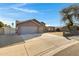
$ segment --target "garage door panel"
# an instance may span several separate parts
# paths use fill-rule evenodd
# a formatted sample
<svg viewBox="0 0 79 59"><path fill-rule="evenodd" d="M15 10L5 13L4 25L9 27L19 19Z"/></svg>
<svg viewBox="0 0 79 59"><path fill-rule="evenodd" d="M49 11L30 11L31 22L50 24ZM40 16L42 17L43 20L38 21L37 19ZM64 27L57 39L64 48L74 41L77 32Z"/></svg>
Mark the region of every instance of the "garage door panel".
<svg viewBox="0 0 79 59"><path fill-rule="evenodd" d="M20 30L20 34L28 34L37 33L37 27L34 26L30 27L32 26L28 27L21 27Z"/></svg>

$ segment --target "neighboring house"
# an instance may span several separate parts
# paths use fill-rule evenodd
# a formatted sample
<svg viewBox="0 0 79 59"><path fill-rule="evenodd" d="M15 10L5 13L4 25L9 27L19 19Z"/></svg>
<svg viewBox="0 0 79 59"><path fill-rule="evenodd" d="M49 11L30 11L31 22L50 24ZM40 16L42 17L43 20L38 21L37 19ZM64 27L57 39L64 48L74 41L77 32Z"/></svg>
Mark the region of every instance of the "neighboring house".
<svg viewBox="0 0 79 59"><path fill-rule="evenodd" d="M5 34L10 35L11 34L15 34L15 29L10 27L4 27L0 28L0 35L4 35Z"/></svg>
<svg viewBox="0 0 79 59"><path fill-rule="evenodd" d="M28 34L41 33L45 32L45 24L44 24L40 22L35 19L31 19L31 20L24 21L22 22L16 21L16 33L19 34Z"/></svg>
<svg viewBox="0 0 79 59"><path fill-rule="evenodd" d="M47 26L47 30L48 32L52 32L55 31L55 27L51 26Z"/></svg>
<svg viewBox="0 0 79 59"><path fill-rule="evenodd" d="M64 27L55 27L55 31L60 32L64 31Z"/></svg>
<svg viewBox="0 0 79 59"><path fill-rule="evenodd" d="M63 31L63 27L59 27L47 26L46 29L47 27L47 32L54 32L57 31L55 32Z"/></svg>

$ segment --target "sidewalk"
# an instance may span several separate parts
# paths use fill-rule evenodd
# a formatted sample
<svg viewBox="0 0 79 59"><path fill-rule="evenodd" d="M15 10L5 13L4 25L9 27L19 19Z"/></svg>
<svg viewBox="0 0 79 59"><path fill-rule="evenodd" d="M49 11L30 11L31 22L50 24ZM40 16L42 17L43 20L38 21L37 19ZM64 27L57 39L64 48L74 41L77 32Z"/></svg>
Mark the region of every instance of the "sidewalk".
<svg viewBox="0 0 79 59"><path fill-rule="evenodd" d="M27 56L28 54L27 55L26 51L24 47L24 44L20 44L18 45L10 46L2 48L0 48L0 56Z"/></svg>

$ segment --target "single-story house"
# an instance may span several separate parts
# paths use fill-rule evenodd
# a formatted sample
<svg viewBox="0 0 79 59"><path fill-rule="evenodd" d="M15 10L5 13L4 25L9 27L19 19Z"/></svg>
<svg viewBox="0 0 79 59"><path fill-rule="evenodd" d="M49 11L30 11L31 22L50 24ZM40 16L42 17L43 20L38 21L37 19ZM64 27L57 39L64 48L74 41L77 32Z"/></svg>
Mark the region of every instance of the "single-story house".
<svg viewBox="0 0 79 59"><path fill-rule="evenodd" d="M50 26L45 27L47 28L47 32L52 32L59 31L63 31L64 30L63 27L58 27Z"/></svg>
<svg viewBox="0 0 79 59"><path fill-rule="evenodd" d="M64 30L63 27L55 27L55 31L60 32L61 31L62 32Z"/></svg>
<svg viewBox="0 0 79 59"><path fill-rule="evenodd" d="M47 26L47 32L51 32L55 31L55 27L51 26Z"/></svg>
<svg viewBox="0 0 79 59"><path fill-rule="evenodd" d="M45 24L44 24L40 22L35 19L30 19L32 20L22 21L24 22L16 21L16 33L19 34L30 34L39 33L43 33L45 30Z"/></svg>

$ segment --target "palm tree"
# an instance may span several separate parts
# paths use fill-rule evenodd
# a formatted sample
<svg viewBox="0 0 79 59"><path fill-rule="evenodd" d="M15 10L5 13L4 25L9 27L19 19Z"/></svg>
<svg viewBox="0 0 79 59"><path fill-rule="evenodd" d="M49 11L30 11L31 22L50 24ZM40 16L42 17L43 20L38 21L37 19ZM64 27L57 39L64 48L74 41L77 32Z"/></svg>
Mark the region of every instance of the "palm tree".
<svg viewBox="0 0 79 59"><path fill-rule="evenodd" d="M79 19L79 5L73 5L71 6L70 6L66 8L65 8L60 11L62 15L63 16L62 21L64 21L64 22L71 33L71 29L72 30L76 20L77 23Z"/></svg>

